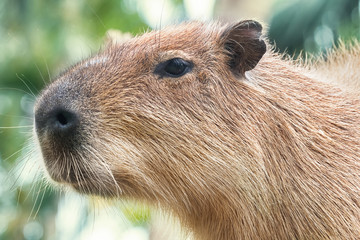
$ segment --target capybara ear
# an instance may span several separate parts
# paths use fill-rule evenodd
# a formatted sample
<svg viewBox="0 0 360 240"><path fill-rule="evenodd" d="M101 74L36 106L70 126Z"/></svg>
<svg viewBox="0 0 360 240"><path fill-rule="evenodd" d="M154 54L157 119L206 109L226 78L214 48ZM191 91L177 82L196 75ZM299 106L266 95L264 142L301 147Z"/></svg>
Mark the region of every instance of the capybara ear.
<svg viewBox="0 0 360 240"><path fill-rule="evenodd" d="M255 21L250 20L246 20L230 26L226 28L222 34L221 38L227 53L230 57L228 64L232 71L236 75L244 75L245 72L250 70L254 68L260 60L266 51L266 46L265 42L261 38L261 34L262 28L261 24Z"/></svg>

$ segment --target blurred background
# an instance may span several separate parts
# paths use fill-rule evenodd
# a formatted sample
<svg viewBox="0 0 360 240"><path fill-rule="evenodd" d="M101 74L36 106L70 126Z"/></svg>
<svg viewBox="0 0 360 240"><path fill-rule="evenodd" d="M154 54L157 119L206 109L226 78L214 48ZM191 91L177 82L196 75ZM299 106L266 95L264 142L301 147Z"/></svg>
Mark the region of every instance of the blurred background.
<svg viewBox="0 0 360 240"><path fill-rule="evenodd" d="M241 19L256 19L266 24L269 40L276 44L279 51L287 51L291 56L296 56L303 52L318 54L331 47L340 37L346 42L360 37L359 0L195 0L110 0L0 0L0 239L8 240L73 239L155 239L149 224L152 213L145 207L138 206L131 203L117 202L105 203L101 200L80 196L75 193L62 193L45 184L42 179L40 158L32 138L33 105L36 97L44 86L63 69L99 50L107 29L116 29L134 34L140 34L148 29L158 28L189 19L233 21Z"/></svg>

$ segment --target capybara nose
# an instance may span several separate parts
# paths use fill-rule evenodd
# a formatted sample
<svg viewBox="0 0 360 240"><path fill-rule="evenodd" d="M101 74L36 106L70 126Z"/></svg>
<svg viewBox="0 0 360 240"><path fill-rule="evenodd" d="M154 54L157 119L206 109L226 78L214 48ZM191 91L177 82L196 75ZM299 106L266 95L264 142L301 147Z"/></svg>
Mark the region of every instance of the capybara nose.
<svg viewBox="0 0 360 240"><path fill-rule="evenodd" d="M43 105L38 108L35 113L35 120L36 130L40 138L42 137L61 138L62 140L66 140L63 138L73 138L77 128L79 124L79 118L77 114L73 111L65 108L66 107L61 107L57 106L52 109L47 106L43 104Z"/></svg>

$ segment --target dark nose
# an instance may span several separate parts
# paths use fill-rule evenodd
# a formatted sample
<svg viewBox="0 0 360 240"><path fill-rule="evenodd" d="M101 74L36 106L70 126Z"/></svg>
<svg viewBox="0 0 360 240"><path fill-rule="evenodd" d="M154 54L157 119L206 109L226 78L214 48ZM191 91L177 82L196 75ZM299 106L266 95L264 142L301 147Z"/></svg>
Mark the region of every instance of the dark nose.
<svg viewBox="0 0 360 240"><path fill-rule="evenodd" d="M35 120L36 130L40 138L41 137L47 134L47 137L54 137L52 138L60 137L62 140L66 140L63 138L72 138L74 135L79 124L79 117L76 112L71 110L64 107L56 107L52 109L45 105L38 107L35 113Z"/></svg>
<svg viewBox="0 0 360 240"><path fill-rule="evenodd" d="M62 109L58 109L53 112L53 116L50 116L50 119L53 118L53 120L50 120L49 124L54 126L50 126L55 130L53 131L60 131L65 132L70 131L75 129L78 121L78 118L75 113L67 110Z"/></svg>

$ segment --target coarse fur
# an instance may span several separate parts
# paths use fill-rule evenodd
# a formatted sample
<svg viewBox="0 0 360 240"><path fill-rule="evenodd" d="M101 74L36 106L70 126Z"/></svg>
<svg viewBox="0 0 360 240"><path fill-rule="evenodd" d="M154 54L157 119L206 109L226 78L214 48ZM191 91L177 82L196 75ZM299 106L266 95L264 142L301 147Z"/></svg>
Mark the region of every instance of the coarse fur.
<svg viewBox="0 0 360 240"><path fill-rule="evenodd" d="M326 82L336 85L348 92L355 94L360 94L360 71L357 70L360 65L360 46L357 40L355 40L351 43L346 44L342 41L339 41L339 46L326 52L325 57L320 58L316 60L311 64L310 68L313 72L315 78L321 79Z"/></svg>
<svg viewBox="0 0 360 240"><path fill-rule="evenodd" d="M196 239L357 239L360 235L360 103L357 97L330 83L326 83L306 67L299 66L277 54L268 46L265 55L260 24L249 21L233 25L209 24L190 22L147 33L119 44L110 44L97 55L81 62L61 75L42 92L35 109L37 134L48 173L54 180L68 184L82 193L139 200L161 208L178 217L185 230L191 231ZM43 125L50 112L57 108L66 109L76 113L79 122L70 140L50 133ZM158 64L172 58L181 58L193 63L193 70L177 78L156 75L154 70Z"/></svg>

